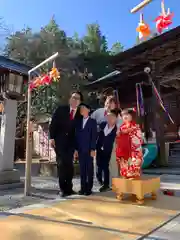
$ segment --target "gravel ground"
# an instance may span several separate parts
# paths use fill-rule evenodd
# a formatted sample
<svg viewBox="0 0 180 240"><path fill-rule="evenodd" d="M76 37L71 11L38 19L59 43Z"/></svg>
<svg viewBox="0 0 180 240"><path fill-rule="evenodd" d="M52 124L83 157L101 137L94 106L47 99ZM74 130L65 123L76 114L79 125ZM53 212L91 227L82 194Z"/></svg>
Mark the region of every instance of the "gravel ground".
<svg viewBox="0 0 180 240"><path fill-rule="evenodd" d="M11 189L7 191L1 191L0 194L0 212L7 211L13 209L22 207L27 206L33 204L38 204L47 200L56 200L61 199L60 195L58 194L59 190L57 180L56 178L48 177L33 177L32 180L32 188L33 186L32 192L32 196L26 197L24 197L23 192L24 188ZM80 189L80 183L79 178L74 178L76 179L73 179L74 186L74 190L77 191ZM95 180L93 191L96 192L98 191L99 187L98 183Z"/></svg>
<svg viewBox="0 0 180 240"><path fill-rule="evenodd" d="M24 197L23 192L24 188L15 189L11 189L7 191L1 191L0 194L0 212L7 211L12 209L19 208L30 205L34 204L38 204L48 200L60 200L61 198L58 194L59 191L58 186L58 182L56 178L48 177L33 177L32 180L32 196L30 197ZM175 192L175 196L176 196L180 197L180 176L172 175L162 175L161 178L161 188L164 189L173 189ZM80 189L80 182L79 178L74 178L73 180L74 186L74 190L77 191ZM99 186L99 185L95 179L94 184L93 192L98 192ZM22 180L24 180L23 177Z"/></svg>

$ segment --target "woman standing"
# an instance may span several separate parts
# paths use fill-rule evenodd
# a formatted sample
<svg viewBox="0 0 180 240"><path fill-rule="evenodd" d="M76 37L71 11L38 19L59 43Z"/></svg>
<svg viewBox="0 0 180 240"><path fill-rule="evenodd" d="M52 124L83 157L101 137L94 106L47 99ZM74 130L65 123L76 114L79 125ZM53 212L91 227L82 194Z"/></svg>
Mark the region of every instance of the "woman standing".
<svg viewBox="0 0 180 240"><path fill-rule="evenodd" d="M105 101L104 106L104 108L100 108L96 110L92 113L91 118L95 119L97 123L98 127L99 127L99 126L102 122L107 121L107 115L109 111L110 113L110 111L115 109L116 107L116 101L114 97L112 96L108 96Z"/></svg>
<svg viewBox="0 0 180 240"><path fill-rule="evenodd" d="M142 138L142 133L140 128L138 124L137 125L133 119L133 110L126 109L124 110L123 110L121 114L123 122L119 130L119 132L116 138L116 156L118 164L120 168L120 175L124 178L134 179L135 178L140 178L141 174L141 168L143 159L142 146L143 141Z"/></svg>
<svg viewBox="0 0 180 240"><path fill-rule="evenodd" d="M116 158L116 143L114 143L113 150L112 149L111 159L109 164L110 178L110 185L112 185L112 178L115 178L119 176L119 171ZM120 127L121 126L123 122L120 114L121 112L119 109L119 113L118 115L116 124L117 128L117 134L118 134Z"/></svg>

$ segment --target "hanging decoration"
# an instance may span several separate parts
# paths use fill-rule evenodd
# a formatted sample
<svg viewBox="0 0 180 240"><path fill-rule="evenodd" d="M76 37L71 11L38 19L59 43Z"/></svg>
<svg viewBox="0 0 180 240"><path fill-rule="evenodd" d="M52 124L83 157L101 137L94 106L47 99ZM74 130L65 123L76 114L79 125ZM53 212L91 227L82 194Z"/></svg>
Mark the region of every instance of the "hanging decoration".
<svg viewBox="0 0 180 240"><path fill-rule="evenodd" d="M166 13L164 0L161 0L161 13L155 20L156 24L156 28L159 34L160 32L160 34L164 31L162 30L168 29L168 28L172 23L172 19L174 15L173 13L170 13L170 11L169 7Z"/></svg>
<svg viewBox="0 0 180 240"><path fill-rule="evenodd" d="M54 80L53 81L57 82L60 77L60 76L59 72L55 66L54 66L50 72L50 78Z"/></svg>
<svg viewBox="0 0 180 240"><path fill-rule="evenodd" d="M142 87L141 83L139 86L140 90L139 88L140 94L140 110L141 116L144 116L145 114L144 104L144 100L142 88Z"/></svg>
<svg viewBox="0 0 180 240"><path fill-rule="evenodd" d="M159 92L158 91L153 81L151 80L150 80L155 94L158 101L160 105L163 110L167 115L172 124L174 124L174 122L171 116L168 111L165 107L162 99Z"/></svg>
<svg viewBox="0 0 180 240"><path fill-rule="evenodd" d="M136 29L136 30L139 34L139 40L145 40L149 37L151 33L149 25L145 23L144 18L142 12L140 15L140 21L137 28Z"/></svg>
<svg viewBox="0 0 180 240"><path fill-rule="evenodd" d="M30 84L30 89L32 90L39 87L47 85L49 85L53 82L58 82L60 78L60 74L56 67L55 68L55 64L53 64L53 68L51 70L48 74L44 74L41 76L36 77Z"/></svg>
<svg viewBox="0 0 180 240"><path fill-rule="evenodd" d="M113 93L116 100L117 106L115 107L120 108L120 106L119 95L118 90L114 90Z"/></svg>
<svg viewBox="0 0 180 240"><path fill-rule="evenodd" d="M144 106L144 100L143 96L142 87L141 83L137 83L136 86L136 91L137 107L137 112L138 116L139 116L143 117L145 113Z"/></svg>
<svg viewBox="0 0 180 240"><path fill-rule="evenodd" d="M137 115L140 116L140 110L139 97L139 93L138 84L136 84L136 94L137 108Z"/></svg>

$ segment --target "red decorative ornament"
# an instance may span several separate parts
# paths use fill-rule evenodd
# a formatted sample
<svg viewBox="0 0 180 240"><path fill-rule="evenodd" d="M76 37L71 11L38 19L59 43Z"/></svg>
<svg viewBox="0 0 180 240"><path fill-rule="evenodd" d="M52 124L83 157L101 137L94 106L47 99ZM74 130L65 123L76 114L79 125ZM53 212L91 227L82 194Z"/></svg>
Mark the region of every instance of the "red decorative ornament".
<svg viewBox="0 0 180 240"><path fill-rule="evenodd" d="M162 10L161 15L156 18L155 20L156 24L156 28L159 34L160 32L160 35L163 31L163 30L168 28L172 23L172 19L174 15L173 13L170 13L170 9L169 8L167 12L166 13L164 2L164 0L162 0L161 4L161 8Z"/></svg>
<svg viewBox="0 0 180 240"><path fill-rule="evenodd" d="M30 86L31 91L32 90L41 86L49 85L53 82L58 82L60 78L60 74L57 69L56 67L53 67L51 71L50 72L50 73L42 75L42 76L37 77L31 82L29 88Z"/></svg>
<svg viewBox="0 0 180 240"><path fill-rule="evenodd" d="M163 30L168 28L172 23L173 14L171 12L171 14L164 16L160 15L162 16L159 16L155 19L156 23L156 27L158 32L161 34L163 31Z"/></svg>
<svg viewBox="0 0 180 240"><path fill-rule="evenodd" d="M29 86L30 90L33 90L35 87L32 81Z"/></svg>
<svg viewBox="0 0 180 240"><path fill-rule="evenodd" d="M40 77L36 77L35 80L30 83L30 88L31 90L40 86L41 84L41 78Z"/></svg>
<svg viewBox="0 0 180 240"><path fill-rule="evenodd" d="M50 85L52 81L52 80L48 75L44 75L43 77L42 75L41 81L41 85Z"/></svg>
<svg viewBox="0 0 180 240"><path fill-rule="evenodd" d="M140 14L140 22L138 24L138 28L137 26L136 30L139 34L139 38L140 40L144 39L144 40L148 38L150 36L151 32L149 25L146 23L145 23L144 19L143 14Z"/></svg>

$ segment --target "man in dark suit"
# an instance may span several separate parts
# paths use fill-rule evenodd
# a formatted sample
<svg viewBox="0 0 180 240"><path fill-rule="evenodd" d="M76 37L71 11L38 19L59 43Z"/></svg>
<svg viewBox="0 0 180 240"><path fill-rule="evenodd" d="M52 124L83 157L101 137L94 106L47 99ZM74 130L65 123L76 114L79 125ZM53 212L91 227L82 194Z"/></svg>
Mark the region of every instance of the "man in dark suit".
<svg viewBox="0 0 180 240"><path fill-rule="evenodd" d="M71 94L69 101L69 105L63 106L59 106L53 115L52 120L50 126L50 138L51 146L54 147L56 154L59 183L60 189L62 193L62 197L68 196L74 193L73 188L72 180L74 171L73 164L73 156L75 148L75 129L76 125L81 118L81 116L78 107L82 100L83 100L83 96L81 92L77 91Z"/></svg>
<svg viewBox="0 0 180 240"><path fill-rule="evenodd" d="M95 156L96 145L97 133L97 124L95 120L89 117L90 107L86 104L81 104L80 107L80 112L83 117L81 121L77 124L76 131L76 150L75 154L77 158L78 155L80 166L81 187L81 189L79 192L80 195L89 195L92 193L93 181L93 159Z"/></svg>

